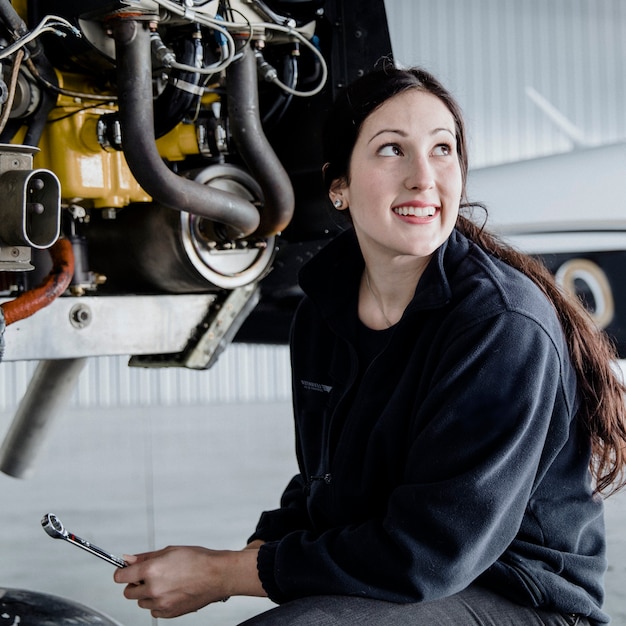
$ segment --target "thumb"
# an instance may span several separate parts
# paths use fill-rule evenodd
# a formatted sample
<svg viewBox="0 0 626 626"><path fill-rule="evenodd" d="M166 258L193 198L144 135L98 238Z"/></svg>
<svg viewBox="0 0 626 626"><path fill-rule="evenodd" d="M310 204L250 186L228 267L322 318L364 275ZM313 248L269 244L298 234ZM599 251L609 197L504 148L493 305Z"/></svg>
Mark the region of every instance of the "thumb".
<svg viewBox="0 0 626 626"><path fill-rule="evenodd" d="M123 554L122 557L129 565L131 565L139 561L140 560L138 555L133 555Z"/></svg>

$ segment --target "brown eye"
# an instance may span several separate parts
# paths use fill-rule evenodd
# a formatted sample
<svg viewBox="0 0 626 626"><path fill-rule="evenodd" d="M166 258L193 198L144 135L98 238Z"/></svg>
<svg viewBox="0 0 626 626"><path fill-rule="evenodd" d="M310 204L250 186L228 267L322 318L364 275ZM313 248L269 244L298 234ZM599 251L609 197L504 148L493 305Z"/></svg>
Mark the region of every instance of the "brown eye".
<svg viewBox="0 0 626 626"><path fill-rule="evenodd" d="M453 152L453 147L448 144L440 144L435 147L433 153L436 156L448 156L452 154Z"/></svg>
<svg viewBox="0 0 626 626"><path fill-rule="evenodd" d="M378 149L378 154L382 156L401 156L402 152L400 148L397 144L385 144Z"/></svg>

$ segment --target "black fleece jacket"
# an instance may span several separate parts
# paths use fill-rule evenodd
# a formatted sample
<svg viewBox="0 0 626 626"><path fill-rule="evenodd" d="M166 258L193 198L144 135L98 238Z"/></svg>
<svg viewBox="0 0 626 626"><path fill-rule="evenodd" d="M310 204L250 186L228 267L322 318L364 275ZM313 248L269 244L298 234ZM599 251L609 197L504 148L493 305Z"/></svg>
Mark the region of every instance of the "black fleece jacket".
<svg viewBox="0 0 626 626"><path fill-rule="evenodd" d="M364 263L352 230L342 234L303 268L300 279L305 294L292 328L293 393L299 474L286 487L279 510L264 512L252 538L266 541L258 553L259 576L270 598L279 603L307 595L328 594L356 595L403 603L445 598L476 581L522 604L588 616L593 623L609 622L601 608L606 564L602 502L593 496L588 466L591 446L578 427L576 382L562 331L551 305L530 279L488 254L455 230L432 258L403 317L389 332L388 343L366 368L360 367L356 348L357 292Z"/></svg>

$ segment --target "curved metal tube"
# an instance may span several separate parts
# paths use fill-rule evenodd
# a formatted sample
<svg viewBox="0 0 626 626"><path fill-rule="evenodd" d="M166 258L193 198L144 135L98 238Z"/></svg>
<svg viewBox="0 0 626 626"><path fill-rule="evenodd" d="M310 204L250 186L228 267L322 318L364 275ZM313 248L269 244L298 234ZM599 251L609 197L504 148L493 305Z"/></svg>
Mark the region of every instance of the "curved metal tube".
<svg viewBox="0 0 626 626"><path fill-rule="evenodd" d="M260 183L264 196L264 205L259 226L255 234L261 236L275 235L285 229L293 215L295 202L293 188L290 180L282 164L265 136L260 119L257 84L257 67L255 55L249 45L245 47L242 58L231 64L227 70L228 110L233 138L242 157L251 173Z"/></svg>
<svg viewBox="0 0 626 626"><path fill-rule="evenodd" d="M145 24L132 20L125 19L115 21L112 25L116 48L119 110L124 153L130 169L139 184L156 201L170 208L195 214L226 226L229 237L241 238L252 233L257 229L260 219L258 210L252 203L233 194L178 176L167 167L158 152L155 142L152 94L152 68L149 30Z"/></svg>
<svg viewBox="0 0 626 626"><path fill-rule="evenodd" d="M0 471L8 475L18 478L28 477L33 472L35 459L46 440L54 419L67 404L74 390L77 380L87 361L86 357L73 359L49 360L39 363L19 406L17 412L0 448Z"/></svg>
<svg viewBox="0 0 626 626"><path fill-rule="evenodd" d="M74 271L74 257L71 242L66 239L58 239L49 250L53 266L48 275L41 285L26 292L14 299L1 305L5 322L7 326L15 322L28 317L48 305L58 297L63 294L70 284Z"/></svg>

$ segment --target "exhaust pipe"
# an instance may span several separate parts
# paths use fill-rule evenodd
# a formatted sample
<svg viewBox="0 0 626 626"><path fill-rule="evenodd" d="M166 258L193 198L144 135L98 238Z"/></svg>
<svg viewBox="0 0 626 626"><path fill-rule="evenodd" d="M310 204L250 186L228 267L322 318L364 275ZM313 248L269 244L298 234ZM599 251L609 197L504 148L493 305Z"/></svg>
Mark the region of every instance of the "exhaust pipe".
<svg viewBox="0 0 626 626"><path fill-rule="evenodd" d="M236 84L229 100L242 98L243 106L234 107L235 125L244 129L236 134L236 142L244 159L259 178L259 182L267 198L262 223L257 207L247 200L236 195L178 176L165 165L156 147L154 125L150 31L147 24L131 19L120 19L112 22L112 31L115 42L118 71L118 99L123 148L129 168L142 188L157 202L173 209L190 213L224 225L229 238L239 239L250 235L265 236L285 227L293 212L293 193L290 182L261 129L258 106L256 72L248 55L231 65L230 80Z"/></svg>
<svg viewBox="0 0 626 626"><path fill-rule="evenodd" d="M257 84L257 61L254 53L250 46L245 46L242 58L231 64L227 71L228 112L234 141L248 169L261 186L264 196L264 207L261 215L260 224L255 235L265 237L275 235L283 231L289 223L293 215L295 202L293 187L284 168L264 134L260 118Z"/></svg>
<svg viewBox="0 0 626 626"><path fill-rule="evenodd" d="M130 169L139 184L155 201L175 210L188 212L225 225L228 238L238 239L253 233L258 226L260 219L258 210L252 203L233 194L203 185L177 175L165 165L156 147L154 127L151 48L149 27L144 23L128 19L122 19L112 22L112 31L115 42L117 64L118 98L123 150Z"/></svg>

